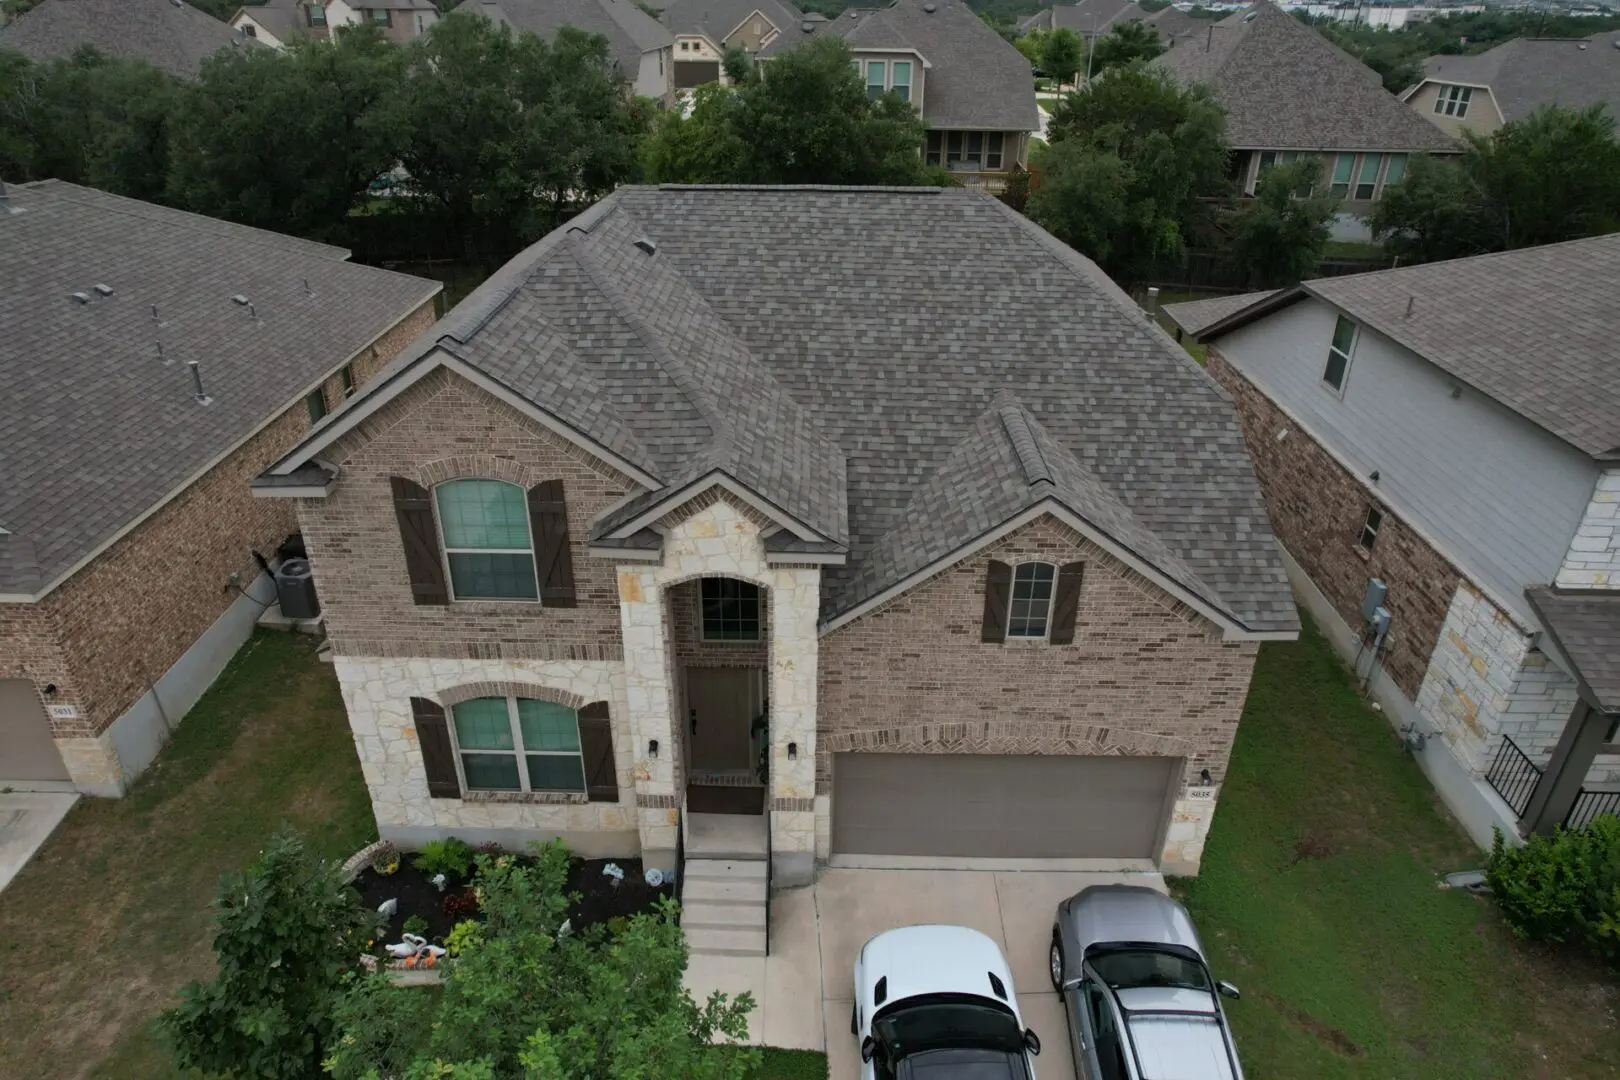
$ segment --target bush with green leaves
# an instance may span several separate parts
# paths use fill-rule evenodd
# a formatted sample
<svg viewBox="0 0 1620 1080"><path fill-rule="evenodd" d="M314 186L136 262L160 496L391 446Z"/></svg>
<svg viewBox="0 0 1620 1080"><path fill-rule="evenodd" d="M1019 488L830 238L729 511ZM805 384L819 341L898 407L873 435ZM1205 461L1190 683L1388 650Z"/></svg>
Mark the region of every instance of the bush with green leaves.
<svg viewBox="0 0 1620 1080"><path fill-rule="evenodd" d="M310 855L296 834L283 829L243 873L222 878L215 904L217 911L214 946L219 972L210 982L194 982L182 990L180 1005L164 1014L159 1023L173 1047L177 1069L256 1080L302 1080L320 1075L320 1063L336 1039L334 1012L343 984L376 928L376 915L366 909L338 866Z"/></svg>
<svg viewBox="0 0 1620 1080"><path fill-rule="evenodd" d="M465 879L473 867L474 851L468 844L454 837L426 842L413 860L414 866L426 874L433 875L443 873L458 880Z"/></svg>
<svg viewBox="0 0 1620 1080"><path fill-rule="evenodd" d="M443 993L435 998L376 974L354 981L336 1009L340 1034L324 1064L333 1080L444 1078L451 1080L643 1080L741 1080L760 1063L759 1051L740 1044L746 1037L746 1017L754 1002L746 994L731 1002L717 994L699 1006L681 985L688 954L672 902L626 920L616 932L600 925L570 934L560 933L570 899L565 892L567 851L555 843L535 850L536 860L479 856L476 886L487 920L476 932L455 931L457 961L444 969Z"/></svg>
<svg viewBox="0 0 1620 1080"><path fill-rule="evenodd" d="M1486 873L1488 883L1514 934L1530 940L1574 943L1613 963L1620 963L1620 818L1607 814L1596 819L1583 831L1556 830L1551 836L1534 835L1519 847L1509 846L1499 830L1496 834Z"/></svg>

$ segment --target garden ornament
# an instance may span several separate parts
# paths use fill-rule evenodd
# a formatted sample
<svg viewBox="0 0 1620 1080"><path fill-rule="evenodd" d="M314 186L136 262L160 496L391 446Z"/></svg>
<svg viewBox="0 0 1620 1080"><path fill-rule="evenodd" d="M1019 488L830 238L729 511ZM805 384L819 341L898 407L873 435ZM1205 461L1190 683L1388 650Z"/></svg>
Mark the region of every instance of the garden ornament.
<svg viewBox="0 0 1620 1080"><path fill-rule="evenodd" d="M386 945L385 947L387 952L396 959L402 959L414 957L428 945L423 937L413 934L404 934L402 942Z"/></svg>
<svg viewBox="0 0 1620 1080"><path fill-rule="evenodd" d="M602 871L603 875L611 878L616 886L622 881L625 875L624 870L615 863L609 863L604 866Z"/></svg>
<svg viewBox="0 0 1620 1080"><path fill-rule="evenodd" d="M447 878L444 872L440 872L430 879L431 883L436 887L439 892L444 892L447 884Z"/></svg>
<svg viewBox="0 0 1620 1080"><path fill-rule="evenodd" d="M656 888L660 887L664 882L664 872L659 868L658 867L647 868L644 875L646 883L651 887Z"/></svg>
<svg viewBox="0 0 1620 1080"><path fill-rule="evenodd" d="M386 900L377 907L377 913L385 919L391 918L397 913L398 905L398 897Z"/></svg>

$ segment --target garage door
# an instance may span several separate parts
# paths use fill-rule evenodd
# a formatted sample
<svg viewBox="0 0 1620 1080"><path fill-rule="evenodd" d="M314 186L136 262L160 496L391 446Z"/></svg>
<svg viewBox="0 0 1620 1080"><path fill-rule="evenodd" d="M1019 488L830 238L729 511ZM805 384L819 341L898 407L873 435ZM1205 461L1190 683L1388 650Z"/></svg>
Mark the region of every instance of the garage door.
<svg viewBox="0 0 1620 1080"><path fill-rule="evenodd" d="M868 753L835 755L832 806L833 853L841 854L1026 858L1156 858L1171 785L1179 775L1181 759L1145 757L934 755Z"/></svg>
<svg viewBox="0 0 1620 1080"><path fill-rule="evenodd" d="M677 62L675 66L674 81L676 89L691 89L705 84L719 81L720 67L719 62Z"/></svg>
<svg viewBox="0 0 1620 1080"><path fill-rule="evenodd" d="M0 782L65 781L70 777L50 735L49 722L31 680L0 680Z"/></svg>

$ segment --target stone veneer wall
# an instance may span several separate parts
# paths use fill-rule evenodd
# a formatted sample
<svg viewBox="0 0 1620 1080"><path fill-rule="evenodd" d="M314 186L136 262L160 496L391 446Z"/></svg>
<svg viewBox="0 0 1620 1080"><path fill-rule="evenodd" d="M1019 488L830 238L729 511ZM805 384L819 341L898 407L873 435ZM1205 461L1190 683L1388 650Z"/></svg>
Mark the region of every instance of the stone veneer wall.
<svg viewBox="0 0 1620 1080"><path fill-rule="evenodd" d="M1567 588L1583 588L1620 589L1620 470L1610 470L1601 474L1556 578L1555 585Z"/></svg>
<svg viewBox="0 0 1620 1080"><path fill-rule="evenodd" d="M1187 763L1161 861L1171 873L1195 873L1254 667L1258 645L1223 641L1217 628L1068 527L1048 517L1032 523L825 637L821 643L818 711L817 784L818 846L824 856L829 852L833 754L844 752L1161 755L1185 758ZM1086 563L1074 642L1068 646L1021 640L989 645L980 640L986 570L991 559L1012 563L1034 559ZM1201 769L1209 768L1215 786L1192 793Z"/></svg>

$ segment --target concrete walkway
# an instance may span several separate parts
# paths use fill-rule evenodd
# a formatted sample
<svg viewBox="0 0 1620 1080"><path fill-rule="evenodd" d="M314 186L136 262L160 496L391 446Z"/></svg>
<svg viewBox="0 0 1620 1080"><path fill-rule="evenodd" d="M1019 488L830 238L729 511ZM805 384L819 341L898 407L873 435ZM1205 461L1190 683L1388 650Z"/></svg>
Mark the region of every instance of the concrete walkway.
<svg viewBox="0 0 1620 1080"><path fill-rule="evenodd" d="M993 937L1008 958L1023 1019L1042 1039L1044 1051L1036 1067L1043 1080L1069 1080L1075 1075L1062 1010L1047 976L1046 956L1056 904L1089 885L1124 881L1164 889L1163 878L1155 872L1121 873L1078 871L831 869L824 870L814 886L779 893L771 900L770 955L763 957L693 956L685 984L699 1002L715 989L730 994L752 992L756 1006L749 1023L750 1042L777 1047L822 1050L829 1054L830 1080L852 1080L860 1074L857 1047L850 1033L853 963L865 941L882 930L919 923L967 925Z"/></svg>
<svg viewBox="0 0 1620 1080"><path fill-rule="evenodd" d="M80 796L76 793L13 792L0 795L0 891L9 884L62 820Z"/></svg>

